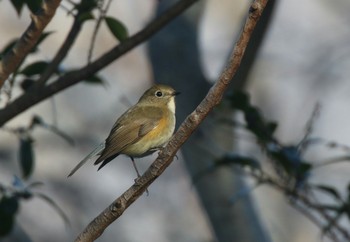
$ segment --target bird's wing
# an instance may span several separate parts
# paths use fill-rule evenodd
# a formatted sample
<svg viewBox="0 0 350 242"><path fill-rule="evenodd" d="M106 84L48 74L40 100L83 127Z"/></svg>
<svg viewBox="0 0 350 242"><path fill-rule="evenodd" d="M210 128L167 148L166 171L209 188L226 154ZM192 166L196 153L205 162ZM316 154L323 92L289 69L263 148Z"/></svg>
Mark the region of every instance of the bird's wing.
<svg viewBox="0 0 350 242"><path fill-rule="evenodd" d="M123 151L127 147L135 143L156 127L160 122L162 115L162 110L157 108L151 107L134 107L120 117L112 129L106 141L105 149L102 152L100 157L96 160L94 164L98 164L104 160L108 158L116 155ZM131 116L132 116L133 121L129 121Z"/></svg>
<svg viewBox="0 0 350 242"><path fill-rule="evenodd" d="M105 142L103 142L98 146L89 154L81 161L79 162L69 174L68 177L72 176L75 172L89 160L95 156L99 155L105 147Z"/></svg>

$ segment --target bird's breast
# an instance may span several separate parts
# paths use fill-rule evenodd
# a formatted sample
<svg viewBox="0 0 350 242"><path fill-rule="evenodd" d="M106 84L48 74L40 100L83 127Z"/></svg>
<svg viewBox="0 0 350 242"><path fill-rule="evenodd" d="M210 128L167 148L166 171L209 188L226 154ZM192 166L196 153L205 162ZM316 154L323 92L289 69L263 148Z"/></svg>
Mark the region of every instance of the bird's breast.
<svg viewBox="0 0 350 242"><path fill-rule="evenodd" d="M167 115L164 115L164 118L161 119L156 127L149 132L143 137L140 140L126 148L122 153L127 154L134 157L141 157L147 154L150 150L157 148L163 147L169 140L172 136L175 129L175 117L174 113L168 111Z"/></svg>

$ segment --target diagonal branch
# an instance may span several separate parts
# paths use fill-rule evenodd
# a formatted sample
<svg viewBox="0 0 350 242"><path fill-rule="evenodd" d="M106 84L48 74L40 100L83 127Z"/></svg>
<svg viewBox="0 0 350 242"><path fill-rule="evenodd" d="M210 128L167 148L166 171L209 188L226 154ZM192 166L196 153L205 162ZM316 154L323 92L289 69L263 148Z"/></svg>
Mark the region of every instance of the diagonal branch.
<svg viewBox="0 0 350 242"><path fill-rule="evenodd" d="M156 19L150 23L142 30L121 43L90 64L78 70L70 72L59 78L51 84L46 86L38 85L34 86L25 93L4 108L0 110L0 128L8 121L17 115L45 99L85 79L99 71L111 63L118 58L138 45L154 34L176 17L183 12L198 0L181 0L172 6Z"/></svg>
<svg viewBox="0 0 350 242"><path fill-rule="evenodd" d="M139 197L144 193L147 188L171 163L176 153L180 148L213 108L221 102L223 95L234 75L237 71L239 67L247 45L254 28L262 13L267 3L267 0L255 0L250 7L249 14L241 34L237 42L229 60L224 70L216 83L209 91L207 95L197 107L185 120L181 125L176 133L165 148L160 152L158 157L149 168L137 181L89 224L77 238L75 242L89 241L93 241L100 236L107 227L114 221L121 216L126 209Z"/></svg>
<svg viewBox="0 0 350 242"><path fill-rule="evenodd" d="M44 0L43 3L42 8L37 12L31 15L32 20L31 23L12 49L6 53L0 62L0 89L8 77L8 76L16 70L20 64L35 45L39 39L44 29L51 20L55 13L57 8L62 0Z"/></svg>
<svg viewBox="0 0 350 242"><path fill-rule="evenodd" d="M93 57L93 53L95 45L96 40L97 38L97 34L100 28L102 21L106 16L108 10L109 10L111 3L112 0L108 0L105 7L103 6L104 4L104 2L101 3L102 6L99 7L99 16L96 22L96 23L92 37L88 54L87 62L90 64Z"/></svg>
<svg viewBox="0 0 350 242"><path fill-rule="evenodd" d="M54 58L46 69L41 75L37 82L40 84L38 85L43 85L48 81L50 77L57 69L59 65L66 56L73 45L78 36L80 32L82 27L82 23L79 19L79 15L75 16L73 24L69 32L67 37L62 45L56 54Z"/></svg>

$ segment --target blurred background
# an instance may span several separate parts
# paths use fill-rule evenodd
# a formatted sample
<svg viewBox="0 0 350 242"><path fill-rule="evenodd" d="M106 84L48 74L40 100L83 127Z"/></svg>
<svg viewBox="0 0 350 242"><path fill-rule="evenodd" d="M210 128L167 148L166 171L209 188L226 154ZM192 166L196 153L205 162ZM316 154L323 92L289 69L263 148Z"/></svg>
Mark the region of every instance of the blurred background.
<svg viewBox="0 0 350 242"><path fill-rule="evenodd" d="M72 226L67 227L51 206L39 199L22 202L15 229L11 236L3 241L15 241L19 233L25 233L34 241L72 241L85 226L134 182L135 173L129 158L120 156L97 173L91 161L70 178L66 178L71 169L98 144L106 138L115 121L130 105L135 103L143 92L154 83L168 83L173 77L172 85L182 93L177 99L178 125L198 103L192 100L191 105L187 105L189 98L196 97L198 101L203 97L207 89L219 76L240 31L251 2L244 0L201 1L150 40L129 52L99 73L107 83L103 85L80 83L39 104L7 123L6 127L26 126L33 115L38 113L46 122L54 124L74 139L75 145L71 146L59 137L46 130L35 130L35 169L31 181L41 181L45 183L41 191L51 197L67 214ZM258 106L269 120L275 120L278 124L276 135L283 144L296 143L302 139L306 125L317 103L321 105L320 113L313 127L315 136L350 146L349 106L350 98L350 41L349 16L350 2L345 0L327 0L291 1L281 0L274 6L274 13L255 62L244 85L251 95L253 104ZM179 157L149 189L149 196L144 195L138 200L115 222L105 232L97 241L209 242L217 240L192 180L193 166L184 163L181 152ZM317 227L290 206L283 195L268 187L262 186L250 193L249 206L254 207L254 218L260 221L266 237L272 241L299 242L326 241ZM167 1L141 0L127 1L112 1L108 14L117 18L125 24L130 34L138 32L167 5ZM63 9L59 9L46 30L56 31L44 41L40 48L40 54L27 60L50 60L64 39L73 20ZM10 184L14 174L19 175L18 154L18 139L14 135L0 130L0 183ZM19 19L9 1L0 1L0 48L14 38L20 36L26 28L30 20L26 8ZM85 65L94 25L93 21L86 23L82 32L62 66L68 69ZM311 176L314 182L323 181L338 187L343 191L350 180L350 164L343 163L318 169ZM234 146L244 154L254 155L260 151L251 147L255 140L221 135L227 127L217 133L220 141L213 139L212 144L201 149L215 149L222 153ZM93 55L97 57L118 43L106 28L101 26ZM347 154L342 150L318 146L308 150L306 157L316 162L341 154ZM143 171L155 160L155 155L138 160L139 169ZM240 220L242 226L248 228L257 221ZM247 187L253 182L249 179L243 179ZM210 123L203 125L205 131L211 128ZM14 98L21 93L14 88ZM175 77L173 72L178 72L179 67L182 73ZM162 47L161 42L170 44ZM183 39L173 39L179 35ZM183 34L176 35L180 29ZM194 79L202 81L197 84Z"/></svg>

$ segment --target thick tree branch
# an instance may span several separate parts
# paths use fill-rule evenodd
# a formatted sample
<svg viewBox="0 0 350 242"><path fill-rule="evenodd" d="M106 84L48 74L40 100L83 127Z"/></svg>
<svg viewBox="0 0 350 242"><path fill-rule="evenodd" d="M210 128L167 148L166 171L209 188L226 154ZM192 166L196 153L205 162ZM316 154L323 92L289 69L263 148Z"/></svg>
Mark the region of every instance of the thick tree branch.
<svg viewBox="0 0 350 242"><path fill-rule="evenodd" d="M8 121L20 113L49 97L85 79L94 74L108 65L118 58L138 45L154 34L177 16L188 8L198 0L181 0L168 10L163 13L163 14L153 21L142 30L121 43L99 58L90 64L78 70L69 73L59 78L51 84L46 86L38 85L34 86L24 94L5 107L6 108L0 110L0 127L4 125Z"/></svg>
<svg viewBox="0 0 350 242"><path fill-rule="evenodd" d="M41 10L31 15L32 20L29 26L15 45L10 51L6 53L0 62L0 89L8 77L8 76L16 70L20 64L35 45L39 39L44 29L51 20L55 13L57 8L62 0L44 0Z"/></svg>
<svg viewBox="0 0 350 242"><path fill-rule="evenodd" d="M186 119L181 125L176 133L165 148L160 152L158 157L144 174L127 190L89 224L81 234L77 237L76 242L87 241L93 241L100 236L107 227L114 221L123 214L124 211L139 197L140 197L147 188L171 163L176 153L180 148L213 108L221 101L224 93L237 70L240 64L247 45L254 28L262 13L267 3L267 0L255 0L250 7L250 11L242 32L237 42L229 60L224 70L216 83L209 91L207 95L204 99L198 106Z"/></svg>

